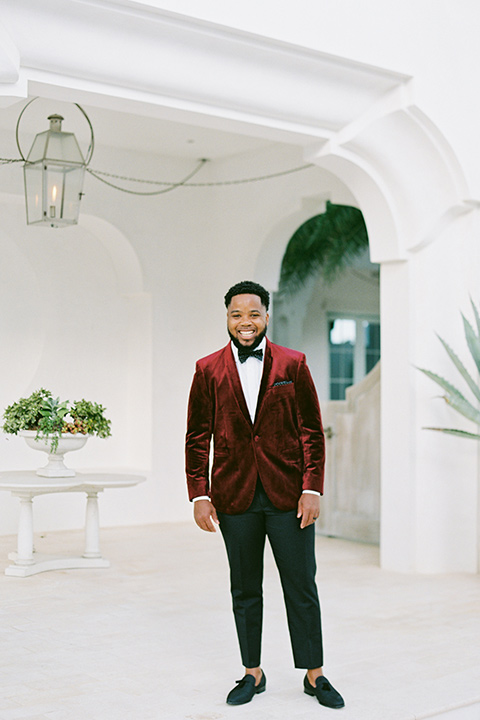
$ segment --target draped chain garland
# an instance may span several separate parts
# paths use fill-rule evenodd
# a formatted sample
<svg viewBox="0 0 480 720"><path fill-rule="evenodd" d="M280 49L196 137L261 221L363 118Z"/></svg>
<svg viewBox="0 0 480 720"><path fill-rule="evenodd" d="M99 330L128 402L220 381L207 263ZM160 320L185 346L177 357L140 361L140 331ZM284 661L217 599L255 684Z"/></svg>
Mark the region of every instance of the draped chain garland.
<svg viewBox="0 0 480 720"><path fill-rule="evenodd" d="M91 176L112 188L128 194L144 196L154 196L163 194L182 187L198 188L205 187L214 187L236 185L264 181L281 177L303 171L315 166L309 163L297 167L260 176L238 179L221 181L201 182L187 182L193 177L203 168L208 161L207 159L201 159L195 168L190 172L181 180L176 182L156 180L149 180L111 173L86 167L86 170ZM119 180L125 182L149 185L161 186L161 189L152 191L138 191L122 187L111 180ZM25 162L22 158L15 159L9 158L0 158L0 165L4 165L19 162Z"/></svg>

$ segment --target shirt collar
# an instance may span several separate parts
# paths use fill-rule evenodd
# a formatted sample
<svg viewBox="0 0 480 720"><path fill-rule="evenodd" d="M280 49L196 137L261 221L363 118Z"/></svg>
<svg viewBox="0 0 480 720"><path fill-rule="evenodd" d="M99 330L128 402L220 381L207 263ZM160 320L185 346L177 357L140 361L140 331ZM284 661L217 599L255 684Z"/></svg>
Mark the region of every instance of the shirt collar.
<svg viewBox="0 0 480 720"><path fill-rule="evenodd" d="M234 358L236 363L238 364L239 362L238 353L238 349L234 344L233 342L230 342ZM264 337L261 342L255 349L259 349L263 350L265 355L266 341L266 337Z"/></svg>

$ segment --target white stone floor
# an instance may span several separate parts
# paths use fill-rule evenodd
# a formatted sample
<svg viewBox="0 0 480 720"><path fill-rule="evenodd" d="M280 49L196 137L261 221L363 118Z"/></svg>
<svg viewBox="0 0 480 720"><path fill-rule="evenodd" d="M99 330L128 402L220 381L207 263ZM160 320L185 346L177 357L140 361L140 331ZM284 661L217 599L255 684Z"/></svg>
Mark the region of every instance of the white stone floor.
<svg viewBox="0 0 480 720"><path fill-rule="evenodd" d="M15 537L0 538L0 720L265 720L340 717L344 720L410 720L437 716L444 720L478 720L480 716L480 576L412 576L380 571L376 547L321 537L317 539L318 582L322 604L326 655L325 674L346 698L345 710L327 710L302 692L303 672L293 669L280 588L271 555L267 553L265 588L264 668L267 676L267 691L246 706L227 707L224 696L242 674L230 606L226 561L221 537L200 532L192 523L101 530L102 551L113 563L109 570L75 570L48 572L26 578L4 577L8 551L15 549ZM73 531L34 537L37 552L59 551L74 552L83 548L82 532Z"/></svg>

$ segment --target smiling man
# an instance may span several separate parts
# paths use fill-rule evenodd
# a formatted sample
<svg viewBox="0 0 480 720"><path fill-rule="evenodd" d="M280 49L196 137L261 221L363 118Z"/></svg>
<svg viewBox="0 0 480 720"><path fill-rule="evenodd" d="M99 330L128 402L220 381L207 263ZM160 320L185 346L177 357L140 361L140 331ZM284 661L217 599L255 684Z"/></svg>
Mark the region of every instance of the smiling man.
<svg viewBox="0 0 480 720"><path fill-rule="evenodd" d="M240 706L266 690L266 677L261 667L261 642L263 607L262 592L264 544L268 537L281 578L295 667L306 669L303 692L317 698L320 704L333 708L344 707L344 700L323 675L323 655L320 610L315 580L314 523L319 515L324 473L325 445L319 405L314 385L303 354L271 343L266 337L268 323L269 292L253 281L244 281L232 286L225 296L229 342L226 347L197 362L189 399L186 444L186 468L189 497L194 504L194 520L203 531L213 532L219 523L229 559L233 609L245 675L227 695L227 704ZM210 445L213 437L213 467L209 469Z"/></svg>

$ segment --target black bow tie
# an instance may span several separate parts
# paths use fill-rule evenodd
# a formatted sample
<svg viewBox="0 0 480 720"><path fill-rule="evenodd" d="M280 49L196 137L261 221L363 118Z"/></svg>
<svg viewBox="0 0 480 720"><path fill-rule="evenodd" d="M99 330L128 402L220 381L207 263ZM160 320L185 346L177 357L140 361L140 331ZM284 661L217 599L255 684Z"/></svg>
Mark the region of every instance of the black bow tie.
<svg viewBox="0 0 480 720"><path fill-rule="evenodd" d="M240 363L244 363L249 357L254 357L261 361L262 361L263 357L263 349L252 350L248 348L238 349L238 356Z"/></svg>

